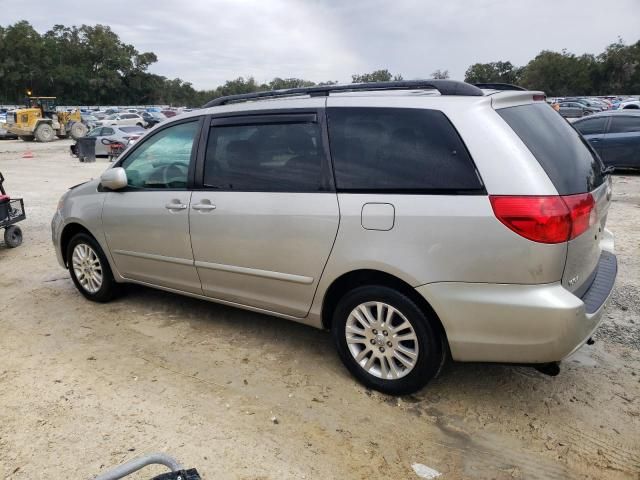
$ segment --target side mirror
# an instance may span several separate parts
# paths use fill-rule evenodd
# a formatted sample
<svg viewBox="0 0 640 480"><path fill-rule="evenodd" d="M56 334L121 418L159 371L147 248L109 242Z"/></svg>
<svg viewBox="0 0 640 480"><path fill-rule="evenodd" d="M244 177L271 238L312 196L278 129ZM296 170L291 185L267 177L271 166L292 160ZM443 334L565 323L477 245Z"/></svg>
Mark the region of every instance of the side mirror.
<svg viewBox="0 0 640 480"><path fill-rule="evenodd" d="M107 189L116 191L125 188L128 184L127 176L125 170L120 167L115 167L107 170L101 175L100 179L102 187Z"/></svg>

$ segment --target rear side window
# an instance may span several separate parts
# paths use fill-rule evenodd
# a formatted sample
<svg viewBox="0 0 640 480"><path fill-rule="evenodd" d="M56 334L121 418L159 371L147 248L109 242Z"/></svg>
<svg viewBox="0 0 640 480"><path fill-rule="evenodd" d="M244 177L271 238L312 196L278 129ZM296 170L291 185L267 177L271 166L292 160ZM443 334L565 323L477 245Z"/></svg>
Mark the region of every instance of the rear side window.
<svg viewBox="0 0 640 480"><path fill-rule="evenodd" d="M615 116L612 119L610 128L608 133L623 133L640 132L640 116L636 117L627 116L623 116L619 117Z"/></svg>
<svg viewBox="0 0 640 480"><path fill-rule="evenodd" d="M407 193L483 193L484 189L471 159L461 139L446 116L440 111L420 109L343 107L328 108L329 136L337 189L348 192L369 191Z"/></svg>
<svg viewBox="0 0 640 480"><path fill-rule="evenodd" d="M325 164L320 125L316 123L285 123L227 126L217 126L212 128L209 135L205 163L204 180L205 186L221 190L246 191L299 192L315 192L328 190L327 175L323 168Z"/></svg>
<svg viewBox="0 0 640 480"><path fill-rule="evenodd" d="M599 118L595 118L589 119L575 123L574 125L577 130L584 135L603 134L606 123L606 117L601 117Z"/></svg>
<svg viewBox="0 0 640 480"><path fill-rule="evenodd" d="M598 157L588 144L566 120L545 103L535 103L500 109L496 111L507 123L521 139L538 161L549 177L560 195L567 195L590 192L602 184L604 180L602 171L603 167Z"/></svg>

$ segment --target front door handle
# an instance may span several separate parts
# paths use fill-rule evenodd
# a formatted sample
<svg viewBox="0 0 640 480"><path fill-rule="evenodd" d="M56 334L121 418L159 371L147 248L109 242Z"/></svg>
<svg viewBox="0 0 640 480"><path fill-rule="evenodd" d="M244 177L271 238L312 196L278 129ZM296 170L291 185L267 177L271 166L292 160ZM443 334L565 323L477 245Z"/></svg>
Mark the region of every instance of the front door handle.
<svg viewBox="0 0 640 480"><path fill-rule="evenodd" d="M204 211L208 211L216 209L216 206L210 203L200 203L192 205L193 210Z"/></svg>
<svg viewBox="0 0 640 480"><path fill-rule="evenodd" d="M183 204L178 201L174 201L174 202L167 203L165 206L166 209L171 210L184 210L188 208L187 204Z"/></svg>

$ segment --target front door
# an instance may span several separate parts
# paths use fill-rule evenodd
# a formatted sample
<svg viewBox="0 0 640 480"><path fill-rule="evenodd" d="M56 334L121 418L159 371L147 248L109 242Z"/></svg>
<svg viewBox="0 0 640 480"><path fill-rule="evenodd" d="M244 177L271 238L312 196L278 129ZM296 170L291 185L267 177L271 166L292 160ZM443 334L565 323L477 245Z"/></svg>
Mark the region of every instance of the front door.
<svg viewBox="0 0 640 480"><path fill-rule="evenodd" d="M636 168L640 167L640 115L631 115L617 114L612 117L608 132L604 137L602 142L602 151L601 156L605 164L617 167L627 167Z"/></svg>
<svg viewBox="0 0 640 480"><path fill-rule="evenodd" d="M585 137L602 158L604 144L603 142L608 121L608 117L604 116L598 116L580 120L574 124L575 128Z"/></svg>
<svg viewBox="0 0 640 480"><path fill-rule="evenodd" d="M126 278L151 284L194 293L201 293L200 283L194 264L189 235L189 209L191 193L188 189L188 174L200 130L200 120L193 120L169 126L140 141L133 151L118 165L126 170L129 186L121 191L109 192L106 197L103 209L103 226L109 248L119 273Z"/></svg>
<svg viewBox="0 0 640 480"><path fill-rule="evenodd" d="M190 212L191 237L196 267L200 277L204 294L217 299L300 318L306 316L337 233L339 214L336 194L333 190L327 154L325 134L319 118L321 111L306 113L234 117L214 119L208 136L204 167L203 189L193 192Z"/></svg>

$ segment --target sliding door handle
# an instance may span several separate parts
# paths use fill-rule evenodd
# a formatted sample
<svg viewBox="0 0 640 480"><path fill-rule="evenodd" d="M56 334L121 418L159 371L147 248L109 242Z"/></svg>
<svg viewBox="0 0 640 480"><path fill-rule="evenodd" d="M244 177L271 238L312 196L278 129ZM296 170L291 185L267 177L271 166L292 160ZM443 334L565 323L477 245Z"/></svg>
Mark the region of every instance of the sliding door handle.
<svg viewBox="0 0 640 480"><path fill-rule="evenodd" d="M198 203L200 204L196 204L192 205L192 209L200 211L210 211L216 209L216 206L210 203Z"/></svg>
<svg viewBox="0 0 640 480"><path fill-rule="evenodd" d="M188 208L189 207L185 204L175 202L177 203L170 202L172 203L167 203L165 206L166 209L171 210L184 210Z"/></svg>

